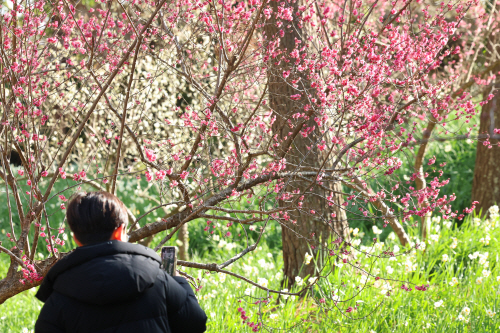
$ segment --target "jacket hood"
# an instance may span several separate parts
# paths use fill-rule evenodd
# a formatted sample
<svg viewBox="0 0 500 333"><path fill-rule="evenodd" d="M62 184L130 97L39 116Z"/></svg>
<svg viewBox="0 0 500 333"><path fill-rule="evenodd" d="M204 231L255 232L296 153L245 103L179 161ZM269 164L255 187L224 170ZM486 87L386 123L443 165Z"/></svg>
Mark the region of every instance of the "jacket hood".
<svg viewBox="0 0 500 333"><path fill-rule="evenodd" d="M54 290L69 297L85 303L102 305L132 300L138 297L145 291L153 286L157 278L161 262L160 258L153 250L140 245L113 240L102 243L77 248L73 252L61 259L52 267L43 281L36 296L40 300L45 302Z"/></svg>

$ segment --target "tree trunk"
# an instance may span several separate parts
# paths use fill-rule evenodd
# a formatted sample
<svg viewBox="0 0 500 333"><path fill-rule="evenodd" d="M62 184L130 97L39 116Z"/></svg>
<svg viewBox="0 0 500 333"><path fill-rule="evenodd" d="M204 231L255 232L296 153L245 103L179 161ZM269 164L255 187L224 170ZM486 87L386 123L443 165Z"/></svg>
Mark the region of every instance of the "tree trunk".
<svg viewBox="0 0 500 333"><path fill-rule="evenodd" d="M308 192L304 199L302 209L297 209L289 213L291 219L282 222L282 242L284 266L284 277L290 287L295 281L296 276L304 277L308 275L316 275L318 270L322 268L320 262L317 268L312 260L308 266L304 264L306 252L316 257L318 250L322 249L320 258L326 253L324 245L331 235L335 239L347 240L349 235L345 211L341 207L343 200L342 195L335 194L332 200L336 205L329 206L326 198L330 192L314 184L311 191L310 181L295 177L290 183L287 191L299 189L303 194L309 185ZM287 56L295 47L295 40L302 40L303 35L301 29L287 21L282 21L283 25L278 25L274 17L266 21L265 32L269 42L273 43L281 28L285 33L279 42L278 49L284 52L275 58L270 57L268 72L268 87L270 106L277 120L273 123L273 133L277 135L278 142L283 142L292 130L288 125L288 119L292 120L291 116L298 112L304 112L303 105L307 103L304 97L298 101L291 100L290 96L300 92L291 86L289 81L300 78L293 74L294 61L286 62L281 59L282 55ZM321 153L314 143L317 139L319 132L315 131L305 139L299 134L292 144L292 148L285 156L288 166L286 171L293 172L296 166L319 168L321 164ZM322 185L337 192L342 192L342 186L339 182L326 182ZM298 90L309 90L310 83L305 75L301 75ZM270 5L274 14L278 12L278 1L270 1ZM293 71L289 78L285 80L282 73L287 70ZM306 125L318 127L311 116ZM292 4L297 13L298 1ZM286 206L286 202L279 202L280 207ZM311 214L312 209L315 213Z"/></svg>
<svg viewBox="0 0 500 333"><path fill-rule="evenodd" d="M432 115L431 118L427 125L426 129L423 133L422 142L417 153L415 160L414 167L414 171L417 175L415 181L417 190L423 190L426 186L426 180L424 174L423 165L426 153L428 146L428 141L437 123L437 121ZM427 212L426 214L420 217L420 235L423 242L426 240L429 229L432 213L433 212ZM426 208L429 206L429 202L426 197L420 206L422 208ZM441 109L439 112L442 113Z"/></svg>
<svg viewBox="0 0 500 333"><path fill-rule="evenodd" d="M288 286L293 284L296 276L304 277L316 275L322 268L323 261L321 259L316 266L313 260L306 266L305 261L306 252L316 258L318 251L322 252L320 258L324 256L326 251L321 251L325 243L331 235L335 239L339 237L343 240L347 240L348 234L348 224L346 218L345 211L335 205L335 209L330 209L325 199L325 193L317 193L325 191L317 190L313 191L320 196L310 195L304 199L304 209L301 211L295 211L291 216L297 223L292 223L288 222L282 225L282 242L284 266L284 277L288 282ZM311 209L316 211L316 213L326 219L330 216L331 212L336 212L336 216L330 224L325 223L323 219L313 217L306 213ZM333 187L337 190L341 189L340 183L335 183ZM338 196L335 201L339 204L343 202L342 197Z"/></svg>
<svg viewBox="0 0 500 333"><path fill-rule="evenodd" d="M500 95L497 91L495 95L487 104L483 105L480 117L480 123L479 134L488 134L490 137L489 144L484 145L485 139L478 139L472 191L472 201L477 201L480 203L476 207L476 212L482 211L482 215L486 214L488 208L496 204L500 204L500 150L498 134L495 135L493 130L500 127ZM492 92L492 87L487 87L483 96L486 97ZM500 83L497 83L493 88L500 89Z"/></svg>
<svg viewBox="0 0 500 333"><path fill-rule="evenodd" d="M493 98L483 105L480 117L480 122L479 135L488 135L489 139L479 139L477 143L476 156L476 160L474 172L472 192L472 201L477 201L480 203L476 207L476 212L481 212L481 215L485 215L489 207L496 204L500 204L500 156L499 135L494 133L494 129L500 128L500 95L498 91L500 88L500 80L497 78L496 82L484 89L483 98L485 101L489 94L494 94ZM498 60L500 38L498 34L491 33L488 37L488 43L486 43L486 58L494 64L493 60ZM500 70L500 65L498 63L484 74L486 75L497 74ZM497 4L495 10L497 13L500 8Z"/></svg>
<svg viewBox="0 0 500 333"><path fill-rule="evenodd" d="M185 223L180 228L178 232L178 239L182 244L179 243L179 251L178 255L179 259L184 260L188 260L189 240L188 225L189 224Z"/></svg>
<svg viewBox="0 0 500 333"><path fill-rule="evenodd" d="M23 284L19 282L23 278L23 274L21 270L18 271L19 265L11 256L11 263L8 270L7 274L4 278L0 280L0 305L10 298L15 296L20 293L24 291L40 285L42 281L35 281L29 282L27 281ZM48 273L49 269L55 264L58 258L54 257L50 257L42 261L34 261L38 273L44 276ZM61 258L65 256L70 253L64 253L60 254Z"/></svg>

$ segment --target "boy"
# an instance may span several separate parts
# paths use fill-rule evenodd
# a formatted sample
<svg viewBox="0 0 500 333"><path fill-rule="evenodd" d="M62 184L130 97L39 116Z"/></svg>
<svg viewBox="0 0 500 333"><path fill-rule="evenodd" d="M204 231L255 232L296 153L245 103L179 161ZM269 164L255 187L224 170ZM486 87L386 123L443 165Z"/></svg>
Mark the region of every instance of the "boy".
<svg viewBox="0 0 500 333"><path fill-rule="evenodd" d="M69 226L79 247L56 263L47 274L36 296L40 301L45 302L35 326L35 333L109 332L118 333L135 332L160 333L190 332L196 333L205 331L207 317L199 305L189 284L184 278L176 276L172 277L160 268L160 257L152 250L141 245L127 243L127 212L124 204L115 196L106 192L93 192L76 194L68 205L66 213Z"/></svg>

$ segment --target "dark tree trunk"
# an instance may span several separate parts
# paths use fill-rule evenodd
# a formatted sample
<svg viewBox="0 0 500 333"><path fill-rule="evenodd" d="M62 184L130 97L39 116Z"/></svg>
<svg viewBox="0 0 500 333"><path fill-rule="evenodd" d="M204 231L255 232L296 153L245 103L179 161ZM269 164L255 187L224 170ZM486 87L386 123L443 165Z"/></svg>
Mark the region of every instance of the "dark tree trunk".
<svg viewBox="0 0 500 333"><path fill-rule="evenodd" d="M304 264L306 252L316 257L318 250L323 249L322 254L325 254L324 245L329 239L329 237L347 239L348 235L348 225L345 212L342 208L343 199L341 195L336 194L333 199L335 205L329 206L326 197L330 195L328 191L313 184L311 191L310 180L306 180L296 177L289 183L288 191L299 189L303 194L308 187L308 193L304 198L302 210L297 209L290 212L290 220L282 222L282 242L284 266L284 277L288 282L288 286L294 284L296 275L303 277L317 274L313 260L308 266ZM280 41L279 50L284 51L281 55L269 59L268 78L268 86L270 106L277 118L273 125L273 133L277 135L278 142L284 142L292 130L288 125L288 120L292 120L291 116L298 112L304 112L305 97L304 88L309 94L310 81L305 75L301 75L298 88L302 93L302 99L298 101L291 100L290 96L300 92L291 86L290 81L300 77L293 74L294 61L286 62L281 59L287 56L295 47L295 40L303 41L303 35L301 29L287 21L283 21L283 25L279 28L273 17L266 22L265 31L269 43L275 42L277 34L282 28L285 33ZM295 138L290 151L286 153L285 157L289 166L286 171L293 172L296 166L319 168L322 164L323 156L314 143L318 138L319 131L315 131L305 139L300 134ZM342 192L342 186L340 182L327 182L322 185L337 192ZM314 120L314 114L305 125L318 127ZM286 81L283 77L283 71L292 70L292 72ZM278 2L272 1L270 6L276 14ZM277 146L276 153L284 153ZM284 207L288 203L280 202L280 206ZM292 5L298 8L298 1ZM310 214L311 210L315 210L315 214ZM326 162L325 167L332 165ZM332 213L336 213L336 217L332 217Z"/></svg>
<svg viewBox="0 0 500 333"><path fill-rule="evenodd" d="M490 94L494 94L493 98L483 105L480 117L480 122L479 135L487 135L489 138L489 144L485 138L480 138L477 143L476 156L472 192L472 201L477 201L480 203L476 207L476 212L482 211L482 215L485 215L489 207L495 204L500 204L500 147L498 137L500 135L494 133L494 129L500 128L500 95L498 91L500 88L500 80L497 79L493 85L485 88L483 92L483 99L486 99ZM486 44L486 52L485 57L492 62L498 59L496 55L500 53L500 35L491 33ZM489 73L496 74L500 71L500 65L495 65ZM496 6L495 10L500 9L500 6Z"/></svg>
<svg viewBox="0 0 500 333"><path fill-rule="evenodd" d="M328 241L329 237L347 239L348 235L348 225L345 213L341 208L335 208L331 209L324 198L326 193L321 190L315 189L313 193L318 194L318 196L310 194L304 199L304 209L301 211L294 211L291 218L297 222L293 224L288 222L282 226L282 242L284 266L284 276L290 285L294 282L296 276L304 277L308 275L312 276L318 273L315 269L320 270L324 262L320 261L317 267L312 260L309 265L305 265L305 254L308 253L316 257L318 250L324 249L324 243ZM306 213L311 209L317 211L318 219ZM337 217L331 220L330 213L336 211ZM336 199L337 204L342 203L342 199L339 195ZM332 187L338 190L340 186L337 183ZM324 220L330 220L332 224L329 224ZM322 255L327 254L323 250Z"/></svg>
<svg viewBox="0 0 500 333"><path fill-rule="evenodd" d="M478 140L472 191L472 201L477 201L480 203L476 207L476 212L482 211L483 216L489 207L496 204L500 204L500 150L498 134L494 134L493 129L500 128L500 95L496 90L494 96L489 102L482 107L482 111L480 117L480 124L479 135L490 135L489 144L483 145L486 139L482 138ZM489 86L484 93L485 98L493 91ZM500 88L500 82L494 86L495 90ZM496 71L500 70L498 65Z"/></svg>

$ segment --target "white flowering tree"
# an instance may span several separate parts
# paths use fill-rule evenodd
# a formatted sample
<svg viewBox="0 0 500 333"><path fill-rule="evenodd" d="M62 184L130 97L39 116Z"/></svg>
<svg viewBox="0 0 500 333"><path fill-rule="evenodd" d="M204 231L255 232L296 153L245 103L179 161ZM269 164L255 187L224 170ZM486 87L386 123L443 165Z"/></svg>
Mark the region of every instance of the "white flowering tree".
<svg viewBox="0 0 500 333"><path fill-rule="evenodd" d="M97 1L94 8L86 9L69 0L16 3L2 14L0 28L0 94L1 108L0 145L2 193L9 214L0 217L9 230L7 243L0 244L1 253L10 257L10 269L0 282L0 302L39 284L52 265L66 253L60 253L62 226L52 218L54 202L61 211L67 198L82 185L121 195L117 182L130 176L143 179L150 185L140 193L155 205L140 217L129 211L130 242L137 242L159 234L156 252L191 222L202 219L227 240L241 244L218 263L179 261L179 265L233 275L271 293L290 293L272 289L249 276L237 275L226 268L255 250L272 224L279 224L284 230L285 257L296 269L305 260L315 259L316 266L305 275L318 275L338 259L369 276L373 274L356 265L355 256L365 254L348 238L346 212L358 219L378 220L393 228L404 248L411 244L403 226L412 216L422 216L433 210L442 210L452 217L458 216L447 207L453 198L440 197L438 189L448 183L433 172L431 182L420 189L394 178L390 188L370 188L369 183L380 176L390 179L403 162L394 155L411 149L416 127L412 120L437 115L436 105L448 104L443 113L458 111L464 120L476 114L475 105L466 99L452 100L444 93L451 83L450 78L429 75L451 51L446 47L466 13L469 3L453 3L430 10L427 4L412 1L394 2L364 1L333 2L217 1ZM145 217L160 209L164 216L146 224ZM39 261L36 254L43 245L51 255ZM284 272L291 283L297 274L297 269Z"/></svg>

